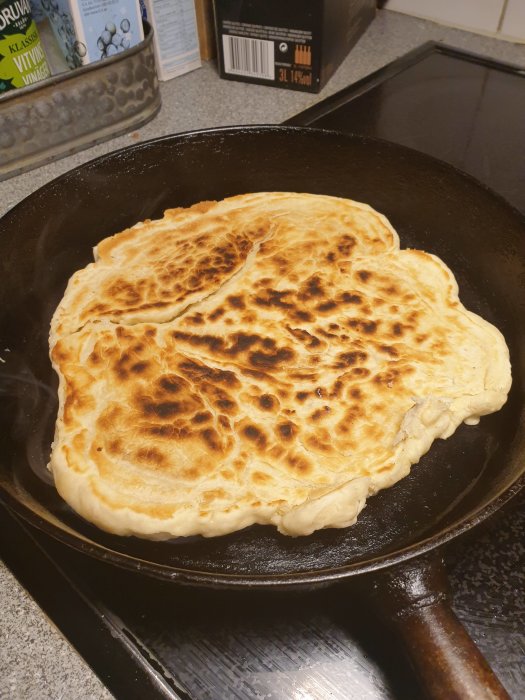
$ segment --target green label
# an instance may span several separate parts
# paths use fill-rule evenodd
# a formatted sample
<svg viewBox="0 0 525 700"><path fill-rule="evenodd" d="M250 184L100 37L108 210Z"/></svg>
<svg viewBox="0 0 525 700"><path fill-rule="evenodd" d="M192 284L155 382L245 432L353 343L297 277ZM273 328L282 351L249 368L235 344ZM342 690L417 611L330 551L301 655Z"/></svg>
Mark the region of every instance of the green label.
<svg viewBox="0 0 525 700"><path fill-rule="evenodd" d="M20 33L26 34L32 22L31 6L29 0L4 0L4 2L0 1L0 42L7 37L13 34Z"/></svg>
<svg viewBox="0 0 525 700"><path fill-rule="evenodd" d="M27 29L24 33L4 33L0 41L0 94L8 90L32 84L48 77L50 73L46 58L40 42L38 31L34 22L30 20Z"/></svg>

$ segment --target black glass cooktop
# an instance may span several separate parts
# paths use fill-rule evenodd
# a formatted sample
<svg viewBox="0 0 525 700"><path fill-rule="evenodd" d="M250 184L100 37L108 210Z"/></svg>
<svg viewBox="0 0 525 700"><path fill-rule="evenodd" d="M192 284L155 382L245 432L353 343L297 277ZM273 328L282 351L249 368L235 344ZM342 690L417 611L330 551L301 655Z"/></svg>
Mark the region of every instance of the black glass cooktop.
<svg viewBox="0 0 525 700"><path fill-rule="evenodd" d="M415 698L422 696L407 663L390 634L358 601L349 585L316 591L286 594L199 591L155 581L90 560L20 523L4 509L0 509L0 556L117 698L208 700L325 700ZM437 44L428 44L287 122L369 135L403 144L444 160L473 175L525 213L525 71ZM525 533L525 496L515 498L497 518L446 548L455 611L514 698L522 695L525 685L523 658L525 619L524 549Z"/></svg>
<svg viewBox="0 0 525 700"><path fill-rule="evenodd" d="M502 195L516 207L525 213L525 69L508 65L431 42L291 119L287 123L339 130L377 137L407 146L441 159L474 176Z"/></svg>

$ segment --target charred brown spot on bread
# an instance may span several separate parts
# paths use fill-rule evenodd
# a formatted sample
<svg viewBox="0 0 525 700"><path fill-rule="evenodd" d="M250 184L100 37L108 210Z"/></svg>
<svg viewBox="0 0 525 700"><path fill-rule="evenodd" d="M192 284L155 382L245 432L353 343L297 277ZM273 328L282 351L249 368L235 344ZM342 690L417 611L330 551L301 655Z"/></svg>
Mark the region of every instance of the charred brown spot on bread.
<svg viewBox="0 0 525 700"><path fill-rule="evenodd" d="M322 313L324 313L329 312L338 307L337 303L333 300L330 300L323 302L316 307L316 310Z"/></svg>
<svg viewBox="0 0 525 700"><path fill-rule="evenodd" d="M248 334L240 332L228 336L227 339L230 345L226 345L223 339L218 337L209 335L201 336L192 336L189 342L198 346L203 345L207 346L210 350L216 353L234 357L250 348L262 340L257 334Z"/></svg>
<svg viewBox="0 0 525 700"><path fill-rule="evenodd" d="M122 449L122 441L119 439L114 439L107 442L107 452L113 455L117 455L121 453Z"/></svg>
<svg viewBox="0 0 525 700"><path fill-rule="evenodd" d="M436 353L436 355L440 355L445 353L446 351L446 343L439 339L435 339L430 345L430 349Z"/></svg>
<svg viewBox="0 0 525 700"><path fill-rule="evenodd" d="M305 381L316 381L318 378L318 374L313 372L298 371L290 372L290 378L294 380Z"/></svg>
<svg viewBox="0 0 525 700"><path fill-rule="evenodd" d="M70 357L70 352L66 349L61 341L58 341L53 348L51 352L51 357L54 362L59 365L67 361Z"/></svg>
<svg viewBox="0 0 525 700"><path fill-rule="evenodd" d="M355 422L362 415L362 411L356 404L347 408L344 413L343 418L335 425L335 434L338 435L345 436L353 431Z"/></svg>
<svg viewBox="0 0 525 700"><path fill-rule="evenodd" d="M269 454L272 459L279 460L284 455L286 451L285 447L283 447L283 445L276 444L269 450Z"/></svg>
<svg viewBox="0 0 525 700"><path fill-rule="evenodd" d="M273 481L273 478L265 472L258 471L254 471L251 476L252 481L257 484L265 484L269 482Z"/></svg>
<svg viewBox="0 0 525 700"><path fill-rule="evenodd" d="M126 381L129 376L129 372L126 366L128 360L119 360L113 368L114 373L117 379L122 381Z"/></svg>
<svg viewBox="0 0 525 700"><path fill-rule="evenodd" d="M309 312L295 309L290 316L295 320L305 322L311 322L314 320L314 316Z"/></svg>
<svg viewBox="0 0 525 700"><path fill-rule="evenodd" d="M344 419L342 419L348 423L351 423L364 414L364 410L357 404L353 404L347 408L344 413Z"/></svg>
<svg viewBox="0 0 525 700"><path fill-rule="evenodd" d="M378 322L372 320L362 319L356 319L354 318L347 321L347 326L361 333L368 335L372 335L376 333L378 326Z"/></svg>
<svg viewBox="0 0 525 700"><path fill-rule="evenodd" d="M159 380L159 384L161 389L166 392L170 394L174 394L179 392L183 387L183 380L175 375L163 375Z"/></svg>
<svg viewBox="0 0 525 700"><path fill-rule="evenodd" d="M398 357L399 353L397 349L393 346L391 346L383 344L378 347L378 349L382 352L387 354L392 357Z"/></svg>
<svg viewBox="0 0 525 700"><path fill-rule="evenodd" d="M202 288L201 283L200 277L197 275L191 275L187 281L188 282L188 286L194 291L198 290L198 289Z"/></svg>
<svg viewBox="0 0 525 700"><path fill-rule="evenodd" d="M330 453L333 449L330 442L324 441L318 436L314 434L310 434L305 440L306 445L312 450L326 453Z"/></svg>
<svg viewBox="0 0 525 700"><path fill-rule="evenodd" d="M374 321L367 321L363 322L361 327L363 332L366 334L373 334L375 333L377 329L378 323Z"/></svg>
<svg viewBox="0 0 525 700"><path fill-rule="evenodd" d="M249 361L252 366L260 368L266 368L270 369L282 364L286 363L292 360L294 356L294 352L288 348L284 347L278 349L274 352L267 353L259 351L254 352L249 355Z"/></svg>
<svg viewBox="0 0 525 700"><path fill-rule="evenodd" d="M343 381L341 379L337 379L334 383L328 394L329 398L339 398L342 392L344 385Z"/></svg>
<svg viewBox="0 0 525 700"><path fill-rule="evenodd" d="M175 340L187 342L189 344L195 347L204 346L213 352L219 352L223 349L224 341L222 338L208 334L202 335L176 330L172 332L172 336Z"/></svg>
<svg viewBox="0 0 525 700"><path fill-rule="evenodd" d="M64 407L64 419L66 423L72 420L75 413L79 412L80 413L93 409L94 405L94 401L92 396L85 392L82 386L76 386L71 382L66 388Z"/></svg>
<svg viewBox="0 0 525 700"><path fill-rule="evenodd" d="M401 323L397 322L393 324L392 323L391 331L392 329L392 334L397 337L401 337L404 333L403 326Z"/></svg>
<svg viewBox="0 0 525 700"><path fill-rule="evenodd" d="M298 297L302 301L310 299L316 297L321 297L325 295L325 293L319 277L320 276L314 275L307 280L302 286L299 292Z"/></svg>
<svg viewBox="0 0 525 700"><path fill-rule="evenodd" d="M291 291L288 290L280 291L269 289L263 291L264 292L253 298L254 303L262 307L275 307L285 309L292 309L295 305L290 301L286 299L291 295Z"/></svg>
<svg viewBox="0 0 525 700"><path fill-rule="evenodd" d="M278 423L277 428L277 433L281 440L287 441L291 441L294 437L297 432L297 426L293 422L289 421Z"/></svg>
<svg viewBox="0 0 525 700"><path fill-rule="evenodd" d="M399 290L395 284L391 284L386 287L385 287L380 291L383 291L386 295L391 296L399 295L400 294Z"/></svg>
<svg viewBox="0 0 525 700"><path fill-rule="evenodd" d="M216 430L212 428L206 428L200 431L200 435L207 446L211 451L216 452L222 452L222 446L221 442L220 437Z"/></svg>
<svg viewBox="0 0 525 700"><path fill-rule="evenodd" d="M138 462L143 462L160 467L164 466L166 463L166 458L164 454L154 447L144 447L138 449L135 453L135 457Z"/></svg>
<svg viewBox="0 0 525 700"><path fill-rule="evenodd" d="M344 292L341 296L341 300L346 304L353 304L358 305L362 303L362 297L358 294L350 292Z"/></svg>
<svg viewBox="0 0 525 700"><path fill-rule="evenodd" d="M200 382L207 380L216 384L221 384L232 388L241 385L234 371L228 370L223 370L211 367L205 364L190 360L184 360L178 364L179 370L187 377L193 381Z"/></svg>
<svg viewBox="0 0 525 700"><path fill-rule="evenodd" d="M231 413L235 411L237 407L237 403L229 398L221 397L214 401L214 405L218 408L227 413Z"/></svg>
<svg viewBox="0 0 525 700"><path fill-rule="evenodd" d="M303 329L297 328L292 328L289 326L285 326L289 333L306 345L306 347L311 348L319 347L323 343L316 336Z"/></svg>
<svg viewBox="0 0 525 700"><path fill-rule="evenodd" d="M309 393L309 392L304 391L300 391L296 393L296 399L301 402L302 402L308 397Z"/></svg>
<svg viewBox="0 0 525 700"><path fill-rule="evenodd" d="M357 275L362 282L366 282L372 277L372 273L369 271L365 270L361 270L357 272Z"/></svg>
<svg viewBox="0 0 525 700"><path fill-rule="evenodd" d="M316 328L316 332L317 332L321 335L326 338L337 338L339 337L337 333L333 333L325 330L322 328Z"/></svg>
<svg viewBox="0 0 525 700"><path fill-rule="evenodd" d="M177 401L165 401L156 403L147 399L143 399L141 402L141 407L142 411L145 416L154 416L161 419L168 419L173 417L184 411L185 407L183 402Z"/></svg>
<svg viewBox="0 0 525 700"><path fill-rule="evenodd" d="M143 361L141 362L137 362L132 365L131 364L130 371L136 374L141 374L145 372L149 365L148 362Z"/></svg>
<svg viewBox="0 0 525 700"><path fill-rule="evenodd" d="M316 409L310 416L311 419L316 422L324 418L326 418L330 410L329 406L325 406L321 409Z"/></svg>
<svg viewBox="0 0 525 700"><path fill-rule="evenodd" d="M365 352L361 351L350 351L337 354L337 360L332 366L337 369L342 369L356 365L365 362L369 356Z"/></svg>
<svg viewBox="0 0 525 700"><path fill-rule="evenodd" d="M190 481L195 481L201 476L201 472L196 466L192 466L192 467L181 470L180 475L184 478Z"/></svg>
<svg viewBox="0 0 525 700"><path fill-rule="evenodd" d="M221 427L225 430L231 432L232 429L230 419L226 416L221 414L218 418L218 422Z"/></svg>
<svg viewBox="0 0 525 700"><path fill-rule="evenodd" d="M193 325L202 325L206 322L202 314L198 312L191 315L186 316L186 320Z"/></svg>
<svg viewBox="0 0 525 700"><path fill-rule="evenodd" d="M355 399L361 399L363 396L361 389L359 387L355 387L350 390L350 396Z"/></svg>
<svg viewBox="0 0 525 700"><path fill-rule="evenodd" d="M354 247L355 247L356 243L355 239L351 236L345 233L340 239L337 248L341 255L348 256L351 252Z"/></svg>
<svg viewBox="0 0 525 700"><path fill-rule="evenodd" d="M161 425L155 424L153 425L148 425L144 431L146 434L161 438L177 440L182 440L190 436L190 429L185 426L176 426L172 424L165 424Z"/></svg>
<svg viewBox="0 0 525 700"><path fill-rule="evenodd" d="M111 308L106 304L102 303L98 303L93 305L88 308L88 312L91 312L97 315L98 314L102 314L108 311Z"/></svg>
<svg viewBox="0 0 525 700"><path fill-rule="evenodd" d="M110 407L101 413L97 420L97 428L103 432L109 432L109 430L114 424L120 420L123 414L123 410L121 406L115 405Z"/></svg>
<svg viewBox="0 0 525 700"><path fill-rule="evenodd" d="M371 373L369 369L362 367L357 367L350 370L351 374L355 376L363 378L369 376Z"/></svg>
<svg viewBox="0 0 525 700"><path fill-rule="evenodd" d="M132 284L121 279L117 279L105 289L105 294L113 301L126 307L131 307L141 303L141 293Z"/></svg>
<svg viewBox="0 0 525 700"><path fill-rule="evenodd" d="M305 475L312 471L312 464L307 458L302 455L294 454L289 454L286 459L286 462L292 470L300 473L301 474Z"/></svg>
<svg viewBox="0 0 525 700"><path fill-rule="evenodd" d="M271 411L275 409L278 405L278 401L276 397L270 394L264 394L259 397L259 404L260 408L266 411Z"/></svg>
<svg viewBox="0 0 525 700"><path fill-rule="evenodd" d="M208 315L209 320L213 321L218 319L219 318L223 315L224 315L225 311L222 307L218 307L218 308Z"/></svg>
<svg viewBox="0 0 525 700"><path fill-rule="evenodd" d="M252 424L247 424L243 429L243 433L246 438L251 442L256 444L259 448L264 449L267 443L267 439L265 433L258 427Z"/></svg>
<svg viewBox="0 0 525 700"><path fill-rule="evenodd" d="M214 385L205 383L200 385L200 391L209 398L215 408L219 409L222 412L232 416L236 415L238 411L238 404L233 399L233 395L226 392L219 387Z"/></svg>
<svg viewBox="0 0 525 700"><path fill-rule="evenodd" d="M192 418L191 421L196 424L200 424L208 422L212 419L212 414L208 411L197 412Z"/></svg>
<svg viewBox="0 0 525 700"><path fill-rule="evenodd" d="M246 308L244 299L242 295L231 295L226 298L231 307L235 309L240 309L242 310Z"/></svg>
<svg viewBox="0 0 525 700"><path fill-rule="evenodd" d="M264 348L272 350L276 347L276 343L274 339L269 337L268 337L261 339L261 343Z"/></svg>
<svg viewBox="0 0 525 700"><path fill-rule="evenodd" d="M378 373L374 376L373 381L376 385L385 386L391 388L401 374L401 370L397 368L390 368L386 370Z"/></svg>

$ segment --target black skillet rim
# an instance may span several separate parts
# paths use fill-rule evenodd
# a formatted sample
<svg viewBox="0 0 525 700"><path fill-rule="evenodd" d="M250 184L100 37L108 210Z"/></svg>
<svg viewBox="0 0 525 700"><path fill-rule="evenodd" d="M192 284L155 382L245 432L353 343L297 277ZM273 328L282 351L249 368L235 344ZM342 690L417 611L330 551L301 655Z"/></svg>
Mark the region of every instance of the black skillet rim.
<svg viewBox="0 0 525 700"><path fill-rule="evenodd" d="M440 533L392 553L379 555L368 561L311 572L265 575L258 575L211 573L168 566L118 552L88 539L79 533L73 534L68 526L58 527L21 503L0 484L0 500L6 507L31 525L57 540L86 555L126 570L142 572L154 578L192 585L231 588L285 588L334 582L357 575L375 572L402 563L438 548L489 518L521 491L525 486L525 472L484 506L445 528ZM230 126L195 130L166 135L118 149L92 159L58 176L33 192L18 203L0 219L1 224L20 207L27 206L28 201L44 189L58 185L61 180L107 159L117 157L121 154L146 148L151 144L209 134L277 132L288 131L317 134L378 144L410 153L434 162L443 168L469 181L505 206L522 223L525 233L525 216L503 197L482 182L445 161L384 139L340 132L336 130L288 125L259 124Z"/></svg>

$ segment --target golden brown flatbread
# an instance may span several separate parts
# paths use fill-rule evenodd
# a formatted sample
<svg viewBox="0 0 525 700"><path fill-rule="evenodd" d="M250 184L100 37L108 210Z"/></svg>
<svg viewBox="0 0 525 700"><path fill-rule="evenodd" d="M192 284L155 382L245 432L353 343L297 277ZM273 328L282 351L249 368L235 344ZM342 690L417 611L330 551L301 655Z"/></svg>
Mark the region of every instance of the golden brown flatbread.
<svg viewBox="0 0 525 700"><path fill-rule="evenodd" d="M272 523L284 534L305 535L323 527L345 527L354 523L367 497L403 478L437 438L449 437L462 421L471 423L504 405L511 381L508 349L498 329L461 306L453 273L436 257L418 250L400 250L398 236L384 217L364 204L328 196L290 193L255 193L166 212L162 220L145 222L101 242L95 250L96 261L73 276L52 321L50 340L52 362L60 378L58 419L50 464L59 493L82 516L109 532L155 538L192 535L218 536L257 523Z"/></svg>

